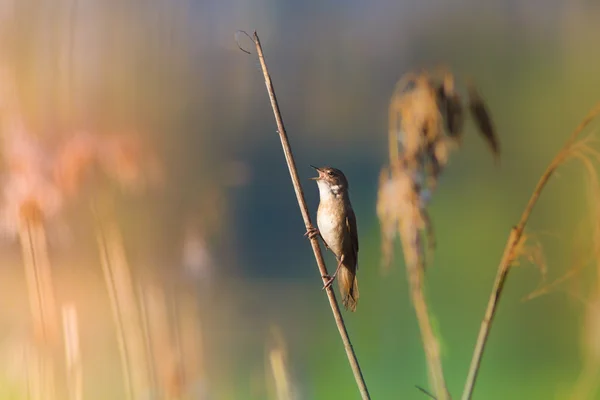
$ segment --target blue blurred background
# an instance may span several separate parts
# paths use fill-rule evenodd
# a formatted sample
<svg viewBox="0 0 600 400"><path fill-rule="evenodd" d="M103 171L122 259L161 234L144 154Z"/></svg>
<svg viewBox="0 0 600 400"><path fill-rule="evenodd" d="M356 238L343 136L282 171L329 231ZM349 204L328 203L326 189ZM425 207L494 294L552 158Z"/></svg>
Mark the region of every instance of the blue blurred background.
<svg viewBox="0 0 600 400"><path fill-rule="evenodd" d="M309 164L336 166L348 176L359 228L361 297L356 313L344 316L373 399L425 399L414 385L427 386L426 368L417 324L410 304L400 245L392 268L385 274L381 265L379 224L375 212L379 171L387 161L387 106L396 81L407 71L446 64L460 77L472 77L492 112L502 147L501 165L496 167L484 142L469 123L461 150L454 154L430 206L438 244L434 264L427 273L427 292L442 339L444 369L451 394L459 398L494 275L511 226L516 223L539 176L572 130L600 97L599 2L582 0L562 1L328 1L66 0L3 0L0 4L0 65L9 71L19 98L19 112L33 137L40 138L48 152L77 131L105 134L135 130L160 159L163 184L142 194L116 194L115 213L134 282L151 280L175 296L186 291L195 307L198 373L184 383L186 394L200 388L211 399L275 399L267 348L271 342L271 326L278 326L286 352L286 372L298 399L346 399L359 398L321 283L286 168L258 60L238 50L233 34L239 29L259 32L310 210L315 213L319 197ZM561 399L570 397L586 361L584 312L593 270L587 268L559 290L527 302L521 300L541 283L540 269L525 262L511 274L484 357L475 399ZM90 217L84 201L66 204L46 227L57 303L70 302L78 306L84 399L125 398L113 323ZM587 218L584 179L580 168L566 167L549 185L531 219L529 229L539 237L546 253L548 281L561 276L571 267L581 225ZM13 346L8 338L27 336L30 316L18 242L8 237L2 243L0 334L7 353ZM16 397L23 393L13 368L0 378ZM241 45L253 51L251 41L241 36ZM331 270L334 257L325 254Z"/></svg>

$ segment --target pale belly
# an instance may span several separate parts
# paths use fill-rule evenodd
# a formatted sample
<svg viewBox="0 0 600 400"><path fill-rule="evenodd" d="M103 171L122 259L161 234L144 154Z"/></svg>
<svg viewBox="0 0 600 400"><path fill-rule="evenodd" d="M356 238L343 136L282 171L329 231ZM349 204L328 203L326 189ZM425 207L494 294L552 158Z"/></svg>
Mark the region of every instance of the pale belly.
<svg viewBox="0 0 600 400"><path fill-rule="evenodd" d="M332 251L337 257L341 252L341 247L342 241L338 236L343 232L345 221L344 219L338 217L332 213L327 213L319 210L317 214L317 224L322 237Z"/></svg>

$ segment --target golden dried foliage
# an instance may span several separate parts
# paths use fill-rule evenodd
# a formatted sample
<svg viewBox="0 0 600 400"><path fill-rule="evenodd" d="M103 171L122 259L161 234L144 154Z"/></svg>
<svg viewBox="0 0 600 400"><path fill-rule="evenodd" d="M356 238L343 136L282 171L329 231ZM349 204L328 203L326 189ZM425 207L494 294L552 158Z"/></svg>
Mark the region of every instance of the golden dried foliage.
<svg viewBox="0 0 600 400"><path fill-rule="evenodd" d="M549 282L546 282L547 266L543 257L543 250L539 240L535 245L526 247L525 243L530 237L524 233L513 253L514 260L512 265L516 265L515 261L519 258L524 256L533 264L539 266L542 277L542 282L539 287L522 299L527 301L560 289L562 284L568 281L574 282L574 278L579 277L586 268L600 260L600 181L598 176L597 165L600 161L600 153L593 146L597 142L593 133L572 143L567 150L555 168L569 161L579 161L583 167L586 177L586 186L588 194L589 211L586 217L591 225L586 227L585 231L575 242L576 248L574 252L574 259L571 265L564 274ZM591 248L583 243L587 238L591 238ZM600 278L600 269L598 273ZM581 297L580 293L577 297Z"/></svg>
<svg viewBox="0 0 600 400"><path fill-rule="evenodd" d="M460 145L464 128L465 108L457 88L455 76L445 68L441 67L431 72L425 71L406 74L397 83L390 102L388 127L390 159L390 165L402 159L411 171L421 171L428 180L427 185L434 189L439 175L447 164L450 152ZM467 82L468 102L468 109L479 131L487 142L496 158L500 156L500 147L489 111L482 97L471 82Z"/></svg>
<svg viewBox="0 0 600 400"><path fill-rule="evenodd" d="M377 214L380 222L382 241L383 271L389 270L391 264L395 238L399 237L402 244L411 299L417 316L426 357L430 384L437 399L449 398L443 373L439 341L434 330L424 292L424 270L427 263L431 263L435 241L432 224L427 212L427 205L437 184L440 175L448 163L450 153L460 146L464 125L465 113L454 75L443 67L431 72L425 71L405 74L397 83L389 104L389 165L383 167L380 175L377 206ZM473 86L468 84L468 109L479 130L498 159L500 148L491 118L482 98Z"/></svg>
<svg viewBox="0 0 600 400"><path fill-rule="evenodd" d="M584 147L580 145L586 141L579 139L581 134L600 113L600 103L595 105L592 109L574 130L558 153L552 160L539 179L527 204L518 222L511 230L497 270L496 276L481 325L471 361L468 375L461 399L470 400L473 394L482 359L490 332L498 307L500 298L507 279L511 270L511 265L515 259L515 250L519 244L530 217L545 187L558 168L568 160L576 157Z"/></svg>
<svg viewBox="0 0 600 400"><path fill-rule="evenodd" d="M399 235L406 238L413 237L406 242L408 247L404 248L405 256L410 258L409 265L413 265L423 259L422 232L427 232L427 242L430 248L434 245L432 226L420 192L420 186L416 184L402 164L396 164L390 168L384 167L380 174L380 182L376 208L382 231L382 250L384 271L388 269L393 259L393 244L395 238Z"/></svg>
<svg viewBox="0 0 600 400"><path fill-rule="evenodd" d="M511 266L521 266L521 260L525 260L538 268L544 280L547 275L548 267L541 242L537 237L531 234L526 234L524 233L517 244L512 255L513 258L511 262Z"/></svg>
<svg viewBox="0 0 600 400"><path fill-rule="evenodd" d="M428 243L430 254L434 242L433 231L426 210L426 206L437 184L438 178L448 163L450 153L460 146L464 128L465 108L457 88L455 75L444 68L439 68L431 72L425 71L405 74L396 84L389 106L389 165L382 169L380 176L377 210L378 217L381 225L383 264L384 271L389 268L392 259L393 243L397 235L404 229L408 235L419 236L424 232L427 236L427 240L409 240L413 254L425 254L425 247L416 248L417 243ZM487 142L496 158L500 156L500 147L489 112L482 98L472 84L468 81L468 108L479 131ZM408 249L404 248L406 258ZM408 232L414 230L420 233Z"/></svg>

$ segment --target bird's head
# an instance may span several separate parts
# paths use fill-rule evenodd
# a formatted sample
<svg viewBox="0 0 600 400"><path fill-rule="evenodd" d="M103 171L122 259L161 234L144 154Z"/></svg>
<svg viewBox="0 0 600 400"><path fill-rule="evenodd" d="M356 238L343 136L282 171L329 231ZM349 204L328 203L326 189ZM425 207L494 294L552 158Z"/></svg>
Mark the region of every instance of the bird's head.
<svg viewBox="0 0 600 400"><path fill-rule="evenodd" d="M317 177L309 178L317 182L320 192L322 198L330 195L337 196L347 191L348 189L348 182L344 174L338 169L326 166L324 167L316 167L311 165L318 173Z"/></svg>

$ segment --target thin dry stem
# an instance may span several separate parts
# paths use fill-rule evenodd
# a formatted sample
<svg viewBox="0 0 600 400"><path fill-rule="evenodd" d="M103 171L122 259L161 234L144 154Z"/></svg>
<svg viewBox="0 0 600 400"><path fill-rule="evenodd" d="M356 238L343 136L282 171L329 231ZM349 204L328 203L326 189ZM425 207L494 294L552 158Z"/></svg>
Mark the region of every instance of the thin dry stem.
<svg viewBox="0 0 600 400"><path fill-rule="evenodd" d="M578 275L582 271L584 264L580 265L577 265L569 270L566 274L548 284L545 285L535 290L528 295L523 298L522 301L529 301L541 296L549 293L556 288L561 284Z"/></svg>
<svg viewBox="0 0 600 400"><path fill-rule="evenodd" d="M179 309L179 305L175 296L172 293L169 300L171 307L171 311L173 315L172 330L172 350L174 358L174 363L169 388L169 395L174 399L180 398L188 382L186 382L186 369L183 360L184 355L182 346L180 325L177 323L180 319Z"/></svg>
<svg viewBox="0 0 600 400"><path fill-rule="evenodd" d="M467 400L471 399L485 347L501 296L515 253L515 249L519 242L531 214L543 189L556 169L572 155L573 147L579 135L590 122L600 114L600 103L594 107L572 133L562 148L549 165L538 182L528 203L523 212L518 224L512 228L504 251L501 259L491 293L478 336L462 398L462 400Z"/></svg>
<svg viewBox="0 0 600 400"><path fill-rule="evenodd" d="M188 369L184 362L187 357L194 359L200 356L198 347L188 348L189 342L184 343L181 328L181 323L186 322L185 327L192 326L196 317L190 314L180 315L180 306L178 302L179 295L168 295L162 286L155 284L148 284L141 290L142 300L147 316L147 327L150 357L154 370L155 382L155 395L162 399L181 399L192 378ZM188 354L189 350L194 354Z"/></svg>
<svg viewBox="0 0 600 400"><path fill-rule="evenodd" d="M21 218L19 229L20 239L30 302L34 322L35 344L39 357L36 361L37 365L36 374L40 374L33 379L39 379L41 392L35 392L41 397L31 396L35 399L51 400L55 398L54 368L52 355L58 330L56 316L55 300L52 282L50 262L48 257L46 236L41 220L25 215Z"/></svg>
<svg viewBox="0 0 600 400"><path fill-rule="evenodd" d="M149 311L148 309L145 288L142 284L137 284L139 297L141 323L145 344L146 359L148 364L148 375L150 392L157 396L159 389L156 374L156 368L153 361L152 336Z"/></svg>
<svg viewBox="0 0 600 400"><path fill-rule="evenodd" d="M97 207L93 204L92 209L96 218L97 228L97 236L103 271L115 324L124 377L126 394L127 399L139 398L149 387L148 365L146 359L142 322L134 290L130 269L126 259L119 229L111 216L99 216Z"/></svg>
<svg viewBox="0 0 600 400"><path fill-rule="evenodd" d="M281 332L277 326L272 326L269 341L267 348L267 354L270 370L275 387L275 398L278 400L292 400L294 397L292 393L292 385L290 379L287 363L287 355L284 340Z"/></svg>
<svg viewBox="0 0 600 400"><path fill-rule="evenodd" d="M116 286L112 278L110 263L110 257L108 247L105 236L100 226L100 219L98 215L96 206L92 203L92 211L97 221L97 237L102 267L106 285L116 331L116 335L121 363L125 393L125 399L129 400L133 400L132 385L132 380L126 346L126 336L122 318L119 312L119 308L118 297L116 291Z"/></svg>
<svg viewBox="0 0 600 400"><path fill-rule="evenodd" d="M421 333L422 340L427 362L430 380L432 383L433 389L439 399L449 399L450 397L446 385L443 372L441 357L440 346L432 326L427 304L422 285L415 282L411 282L411 298Z"/></svg>
<svg viewBox="0 0 600 400"><path fill-rule="evenodd" d="M289 171L301 213L307 230L313 227L305 200L303 192L297 172L293 155L283 123L273 86L267 67L258 35L255 31L252 38L255 45L261 66L274 115L276 120L278 131ZM331 285L326 291L338 330L343 342L345 350L357 384L363 399L370 399L366 384L363 377L356 355L354 351L339 307ZM327 271L317 238L310 239L311 244L319 269L324 285L327 281Z"/></svg>
<svg viewBox="0 0 600 400"><path fill-rule="evenodd" d="M543 270L542 279L543 284L528 295L523 298L523 301L528 301L546 294L550 293L564 283L579 275L591 262L600 259L600 225L597 217L600 205L600 189L598 175L594 163L600 162L600 153L590 146L590 142L595 142L594 138L590 136L580 140L573 144L571 158L579 160L583 166L588 175L588 188L590 192L591 214L593 215L592 222L591 251L587 249L580 249L576 254L587 254L584 256L578 256L576 260L565 274L548 283L545 283L545 270ZM579 235L572 239L580 248L582 244L591 236L587 230L583 236Z"/></svg>
<svg viewBox="0 0 600 400"><path fill-rule="evenodd" d="M428 369L428 376L434 392L438 399L448 399L450 396L447 389L444 377L441 359L440 345L434 331L431 321L427 303L423 289L423 281L424 261L421 252L417 250L422 247L419 243L421 239L419 232L413 229L414 226L418 226L419 222L412 219L419 219L419 215L404 215L405 218L399 220L399 230L406 263L406 267L407 277L409 282L411 299L419 326Z"/></svg>
<svg viewBox="0 0 600 400"><path fill-rule="evenodd" d="M83 377L79 338L78 320L77 311L74 304L67 304L62 307L64 344L65 348L66 370L69 398L71 400L82 400L83 390Z"/></svg>
<svg viewBox="0 0 600 400"><path fill-rule="evenodd" d="M204 363L204 356L205 350L203 344L202 328L203 328L195 296L191 294L179 295L178 310L179 308L177 323L179 326L181 351L183 355L182 363L185 367L184 372L184 380L187 384L188 391L192 384L198 385L199 382L204 386L208 382L206 376L206 367ZM204 394L197 399L205 399L208 395L207 389L202 389Z"/></svg>
<svg viewBox="0 0 600 400"><path fill-rule="evenodd" d="M436 185L422 186L428 182L435 182L442 166L446 164L450 141L443 134L443 118L438 106L437 91L430 81L427 73L416 74L410 73L402 77L395 87L388 110L390 164L391 180L388 181L388 167L384 168L381 174L377 210L382 229L384 258L388 266L391 259L395 222L401 240L410 290L410 298L415 311L427 364L428 378L431 388L438 399L443 400L450 398L444 378L439 341L434 330L424 291L423 272L425 268L425 255L430 262L434 240L431 222L425 207L425 192ZM428 179L427 159L431 160L433 168ZM415 84L415 88L407 92L403 92L410 81ZM423 233L427 236L427 252L425 249ZM443 150L441 152L433 150L432 144ZM419 176L423 177L424 182L420 182ZM402 151L398 148L402 141ZM426 137L421 132L428 132Z"/></svg>
<svg viewBox="0 0 600 400"><path fill-rule="evenodd" d="M46 348L56 343L58 333L55 300L51 274L51 268L47 250L47 243L44 228L41 221L24 217L19 227L20 240L30 299L30 304L34 320L34 329L36 333L36 339Z"/></svg>

